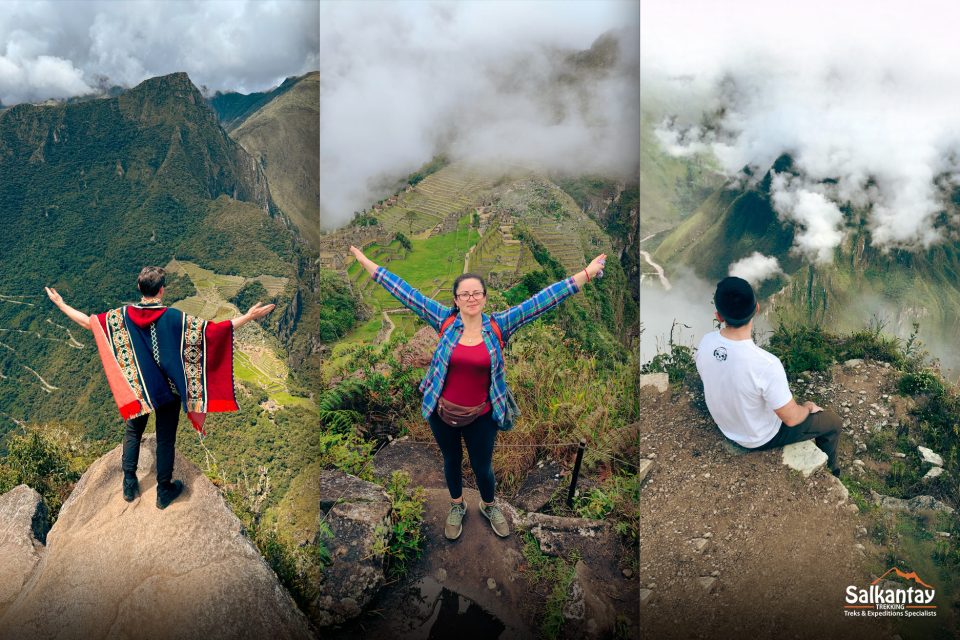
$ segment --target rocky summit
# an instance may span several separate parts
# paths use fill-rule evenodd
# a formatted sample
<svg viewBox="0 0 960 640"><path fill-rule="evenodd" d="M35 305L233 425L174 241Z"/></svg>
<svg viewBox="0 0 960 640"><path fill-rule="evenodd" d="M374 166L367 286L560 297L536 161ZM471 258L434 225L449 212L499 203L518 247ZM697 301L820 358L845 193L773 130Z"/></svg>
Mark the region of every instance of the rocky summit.
<svg viewBox="0 0 960 640"><path fill-rule="evenodd" d="M0 638L201 638L205 640L245 638L313 638L308 622L244 532L241 523L229 510L218 490L193 464L177 454L174 476L187 486L184 494L163 511L156 508L155 437L144 437L138 472L141 495L129 504L121 496L120 446L94 462L81 478L49 532L38 563L0 619Z"/></svg>

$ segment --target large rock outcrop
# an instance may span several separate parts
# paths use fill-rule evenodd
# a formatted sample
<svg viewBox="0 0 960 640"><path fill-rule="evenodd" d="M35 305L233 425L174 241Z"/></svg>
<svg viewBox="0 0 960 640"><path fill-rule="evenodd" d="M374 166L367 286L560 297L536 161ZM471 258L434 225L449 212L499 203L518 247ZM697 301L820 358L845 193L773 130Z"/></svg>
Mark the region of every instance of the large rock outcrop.
<svg viewBox="0 0 960 640"><path fill-rule="evenodd" d="M324 470L320 477L321 496L320 509L333 535L333 539L326 542L334 562L324 570L318 595L311 607L311 616L321 627L341 623L359 615L366 604L374 597L385 582L383 550L390 537L389 521L392 505L388 496L382 487L340 471Z"/></svg>
<svg viewBox="0 0 960 640"><path fill-rule="evenodd" d="M0 615L17 596L42 556L44 549L44 542L49 526L47 522L47 511L40 495L33 489L25 485L20 485L0 497Z"/></svg>
<svg viewBox="0 0 960 640"><path fill-rule="evenodd" d="M313 638L308 622L279 582L217 490L192 463L177 454L174 476L187 484L185 494L163 511L156 509L155 437L144 437L138 473L142 495L129 504L121 496L120 447L95 461L77 484L47 536L45 553L28 581L0 620L0 638L31 639L161 638L166 639Z"/></svg>

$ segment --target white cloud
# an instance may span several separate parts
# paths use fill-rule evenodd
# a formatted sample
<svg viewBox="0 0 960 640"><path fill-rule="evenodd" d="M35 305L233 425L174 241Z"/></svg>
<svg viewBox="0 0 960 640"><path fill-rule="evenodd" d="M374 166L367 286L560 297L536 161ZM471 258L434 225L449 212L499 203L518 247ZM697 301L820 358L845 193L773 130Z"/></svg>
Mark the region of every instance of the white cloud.
<svg viewBox="0 0 960 640"><path fill-rule="evenodd" d="M943 189L935 183L939 175L957 175L960 152L960 121L954 108L960 98L960 71L954 63L960 50L952 27L960 16L960 6L938 3L807 3L791 6L769 3L746 3L734 16L712 3L644 2L641 36L645 77L660 79L683 75L683 87L708 93L715 130L681 132L698 119L673 125L675 146L708 145L727 174L734 177L745 165L763 174L781 154L789 153L797 176L789 185L781 183L773 195L778 214L800 224L796 249L814 261L826 261L843 238L841 206L849 204L865 211L874 243L882 247L925 248L946 235L934 224L944 207ZM660 139L671 140L665 130Z"/></svg>
<svg viewBox="0 0 960 640"><path fill-rule="evenodd" d="M146 2L97 0L62 2L26 0L6 0L0 14L0 97L4 105L89 93L102 84L132 86L149 77L185 70L196 84L214 90L258 91L273 87L286 76L305 73L318 67L319 3L310 0L236 1L211 0L157 1Z"/></svg>
<svg viewBox="0 0 960 640"><path fill-rule="evenodd" d="M729 270L729 275L739 277L751 283L755 288L766 280L783 273L778 260L776 257L766 256L759 252L755 252L750 255L730 265Z"/></svg>

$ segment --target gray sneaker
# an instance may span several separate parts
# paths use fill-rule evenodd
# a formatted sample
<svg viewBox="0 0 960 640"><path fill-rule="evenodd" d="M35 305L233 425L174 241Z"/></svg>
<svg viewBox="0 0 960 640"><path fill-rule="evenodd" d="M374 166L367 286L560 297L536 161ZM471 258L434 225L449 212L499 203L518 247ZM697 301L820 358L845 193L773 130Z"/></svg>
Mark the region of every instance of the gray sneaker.
<svg viewBox="0 0 960 640"><path fill-rule="evenodd" d="M462 534L462 521L466 513L466 503L462 501L458 503L451 502L444 532L445 537L450 540L455 540Z"/></svg>
<svg viewBox="0 0 960 640"><path fill-rule="evenodd" d="M495 504L486 506L481 499L479 505L479 509L482 514L488 518L494 531L498 536L503 537L509 536L510 532L509 526L505 517L499 507Z"/></svg>

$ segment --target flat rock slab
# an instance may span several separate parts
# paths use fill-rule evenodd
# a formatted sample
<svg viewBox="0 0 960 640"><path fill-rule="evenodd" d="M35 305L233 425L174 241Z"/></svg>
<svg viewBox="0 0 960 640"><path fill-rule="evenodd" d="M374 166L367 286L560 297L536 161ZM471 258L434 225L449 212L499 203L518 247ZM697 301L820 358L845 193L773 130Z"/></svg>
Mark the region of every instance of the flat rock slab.
<svg viewBox="0 0 960 640"><path fill-rule="evenodd" d="M827 454L818 448L812 439L788 445L783 448L782 459L783 464L795 470L801 471L805 477L808 477L818 470L826 465L828 458Z"/></svg>
<svg viewBox="0 0 960 640"><path fill-rule="evenodd" d="M48 529L46 508L39 493L25 485L20 485L0 497L0 615L19 594L44 552L44 543Z"/></svg>
<svg viewBox="0 0 960 640"><path fill-rule="evenodd" d="M544 463L542 467L535 467L529 472L513 500L513 504L527 512L539 511L547 504L560 485L561 481L559 477L560 467L556 461L549 461Z"/></svg>
<svg viewBox="0 0 960 640"><path fill-rule="evenodd" d="M375 548L383 549L389 540L390 530L389 522L392 505L384 488L340 471L324 470L320 475L321 496L320 501L321 516L332 533L332 538L324 541L333 561L322 572L318 595L310 605L310 617L321 627L343 622L359 615L385 582L384 565L384 554L375 552Z"/></svg>
<svg viewBox="0 0 960 640"><path fill-rule="evenodd" d="M443 471L443 459L438 449L434 446L412 441L405 437L394 441L380 449L374 458L374 475L379 478L388 479L393 471L405 471L411 476L411 486L421 486L431 488L442 488L446 486Z"/></svg>
<svg viewBox="0 0 960 640"><path fill-rule="evenodd" d="M642 484L646 479L654 466L654 461L645 458L640 460L637 473L637 480L638 484Z"/></svg>
<svg viewBox="0 0 960 640"><path fill-rule="evenodd" d="M80 479L48 534L46 551L28 582L0 620L0 638L85 639L114 638L230 640L236 638L313 638L309 624L251 541L244 535L242 524L228 508L216 487L189 461L177 454L173 477L185 481L185 493L163 511L156 509L155 438L152 434L143 439L138 474L142 496L127 504L121 494L120 446L93 463Z"/></svg>

